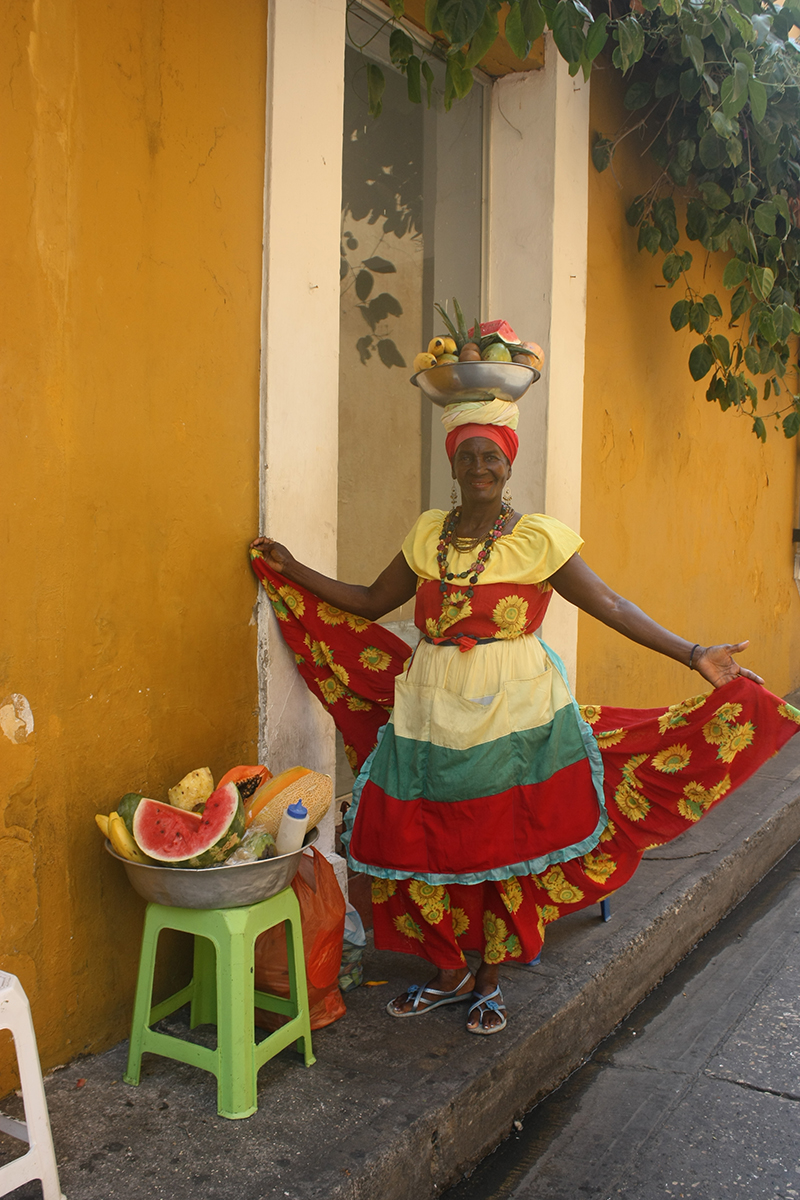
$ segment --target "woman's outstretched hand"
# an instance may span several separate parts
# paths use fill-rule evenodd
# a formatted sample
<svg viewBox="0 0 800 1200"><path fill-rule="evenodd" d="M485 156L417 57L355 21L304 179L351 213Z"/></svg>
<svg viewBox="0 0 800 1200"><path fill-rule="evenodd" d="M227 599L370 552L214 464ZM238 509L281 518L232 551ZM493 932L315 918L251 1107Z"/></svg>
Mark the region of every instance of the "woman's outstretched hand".
<svg viewBox="0 0 800 1200"><path fill-rule="evenodd" d="M734 644L722 644L708 647L695 652L693 668L716 688L718 688L740 676L761 684L765 683L762 678L748 669L742 667L732 656L744 651L749 646L749 640Z"/></svg>
<svg viewBox="0 0 800 1200"><path fill-rule="evenodd" d="M288 550L284 546L270 538L263 536L259 536L250 543L250 549L258 550L269 565L281 574L285 574L295 560Z"/></svg>

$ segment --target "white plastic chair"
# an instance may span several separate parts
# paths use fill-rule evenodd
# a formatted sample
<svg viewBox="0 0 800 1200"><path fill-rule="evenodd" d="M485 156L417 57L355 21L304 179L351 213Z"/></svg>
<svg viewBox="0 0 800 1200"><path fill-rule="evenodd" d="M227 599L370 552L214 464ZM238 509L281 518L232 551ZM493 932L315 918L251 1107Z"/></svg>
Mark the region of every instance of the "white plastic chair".
<svg viewBox="0 0 800 1200"><path fill-rule="evenodd" d="M8 1029L13 1033L22 1088L25 1116L24 1122L0 1114L0 1130L30 1145L27 1153L0 1168L0 1196L4 1196L25 1183L36 1179L41 1180L44 1200L65 1200L60 1187L37 1045L28 1000L17 976L0 973L0 1029Z"/></svg>

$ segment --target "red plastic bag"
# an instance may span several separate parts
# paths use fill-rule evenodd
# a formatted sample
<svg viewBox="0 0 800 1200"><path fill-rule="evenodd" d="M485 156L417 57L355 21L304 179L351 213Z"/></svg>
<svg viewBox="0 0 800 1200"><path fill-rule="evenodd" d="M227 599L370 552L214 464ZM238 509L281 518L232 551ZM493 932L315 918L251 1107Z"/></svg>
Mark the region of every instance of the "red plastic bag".
<svg viewBox="0 0 800 1200"><path fill-rule="evenodd" d="M312 847L312 856L303 853L292 887L298 899L300 907L309 1003L311 1030L319 1029L342 1017L347 1011L338 986L338 972L341 965L346 903L332 867L323 855ZM281 923L257 937L255 948L254 976L256 990L289 998L289 987L285 927ZM255 1018L257 1026L274 1031L289 1018L257 1008Z"/></svg>

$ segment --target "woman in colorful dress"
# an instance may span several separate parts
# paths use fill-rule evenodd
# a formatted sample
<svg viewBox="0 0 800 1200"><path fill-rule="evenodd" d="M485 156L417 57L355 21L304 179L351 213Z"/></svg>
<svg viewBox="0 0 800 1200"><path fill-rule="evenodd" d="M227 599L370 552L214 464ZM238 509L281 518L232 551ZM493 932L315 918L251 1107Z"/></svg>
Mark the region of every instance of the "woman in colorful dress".
<svg viewBox="0 0 800 1200"><path fill-rule="evenodd" d="M681 834L797 733L800 714L762 687L763 680L735 660L748 642L703 646L669 632L607 586L580 558L581 538L553 517L518 514L504 496L518 447L516 405L499 402L450 405L443 416L454 483L453 509L423 512L392 562L369 587L334 581L297 562L283 546L264 536L252 542L251 556L307 681L325 699L344 734L355 718L372 719L369 745L374 740L376 699L392 710L375 748L360 765L344 838L351 867L372 876L375 947L416 953L430 961L437 971L426 986L413 985L386 1006L393 1017L415 1017L445 1005L469 1001L467 1031L491 1035L506 1027L507 1016L498 979L503 961L531 962L541 950L546 924L564 914L597 902L629 880L645 851ZM630 639L685 664L716 689L665 709L579 708L571 694L562 662L537 634L553 591ZM409 663L373 622L414 597L421 640ZM369 691L371 671L394 676L394 698ZM475 975L466 963L465 950L482 955Z"/></svg>

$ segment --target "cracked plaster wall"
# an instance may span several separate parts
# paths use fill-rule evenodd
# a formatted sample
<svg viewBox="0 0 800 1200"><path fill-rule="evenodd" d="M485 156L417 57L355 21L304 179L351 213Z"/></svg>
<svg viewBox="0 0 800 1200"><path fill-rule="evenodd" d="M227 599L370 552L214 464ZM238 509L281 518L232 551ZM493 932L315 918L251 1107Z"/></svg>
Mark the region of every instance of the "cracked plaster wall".
<svg viewBox="0 0 800 1200"><path fill-rule="evenodd" d="M158 796L188 770L207 763L218 775L234 763L255 761L257 729L256 631L249 619L257 588L247 566L246 544L257 528L258 414L267 0L222 5L206 0L9 0L0 14L0 107L3 132L4 219L0 231L4 432L0 444L3 639L0 664L0 968L18 974L30 998L44 1068L125 1037L132 998L143 906L103 847L92 817L132 789ZM0 1040L0 1095L14 1084L13 1054L8 1037Z"/></svg>

